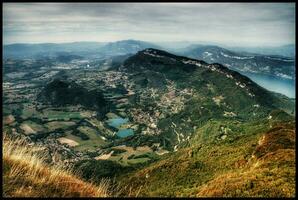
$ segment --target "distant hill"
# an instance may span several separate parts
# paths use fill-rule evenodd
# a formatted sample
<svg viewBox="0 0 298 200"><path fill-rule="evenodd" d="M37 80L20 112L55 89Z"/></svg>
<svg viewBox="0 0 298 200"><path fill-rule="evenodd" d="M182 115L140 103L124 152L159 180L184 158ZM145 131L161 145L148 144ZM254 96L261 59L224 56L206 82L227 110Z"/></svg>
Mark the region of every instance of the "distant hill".
<svg viewBox="0 0 298 200"><path fill-rule="evenodd" d="M89 91L85 88L79 85L74 82L70 82L66 80L56 79L46 85L39 95L39 99L54 106L81 105L93 109L97 110L103 117L108 110L107 102L105 99L101 91L93 90Z"/></svg>
<svg viewBox="0 0 298 200"><path fill-rule="evenodd" d="M101 53L103 53L109 55L116 55L133 54L138 52L147 48L160 48L160 47L154 44L147 42L135 40L121 40L123 41L111 42L107 44L101 48Z"/></svg>

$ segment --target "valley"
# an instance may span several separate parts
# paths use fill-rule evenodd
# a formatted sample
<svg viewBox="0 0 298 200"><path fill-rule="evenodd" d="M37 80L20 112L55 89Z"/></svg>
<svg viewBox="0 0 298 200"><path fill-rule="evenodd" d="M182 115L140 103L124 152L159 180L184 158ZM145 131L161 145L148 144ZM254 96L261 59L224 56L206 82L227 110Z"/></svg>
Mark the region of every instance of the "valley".
<svg viewBox="0 0 298 200"><path fill-rule="evenodd" d="M145 2L6 2L2 3L2 51L2 198L87 198L290 198L296 198L296 37L296 3L290 1L282 2Z"/></svg>
<svg viewBox="0 0 298 200"><path fill-rule="evenodd" d="M98 180L105 177L114 178L122 184L137 188L143 186L139 191L143 196L196 196L197 192L204 194L203 186L218 175L227 173L242 163L254 163L250 157L256 142L261 134L281 124L292 127L295 120L295 100L279 94L270 92L239 73L219 64L209 64L203 61L176 55L158 49L148 48L119 61L107 63L103 61L74 59L70 62L53 60L17 59L4 60L3 93L3 111L4 133L13 137L27 138L32 145L40 146L46 157L46 162L53 165L61 164L70 169L77 169L85 181ZM166 177L173 187L161 186ZM124 191L121 195L126 196L128 191ZM194 169L185 173L186 168ZM225 165L216 166L218 162Z"/></svg>

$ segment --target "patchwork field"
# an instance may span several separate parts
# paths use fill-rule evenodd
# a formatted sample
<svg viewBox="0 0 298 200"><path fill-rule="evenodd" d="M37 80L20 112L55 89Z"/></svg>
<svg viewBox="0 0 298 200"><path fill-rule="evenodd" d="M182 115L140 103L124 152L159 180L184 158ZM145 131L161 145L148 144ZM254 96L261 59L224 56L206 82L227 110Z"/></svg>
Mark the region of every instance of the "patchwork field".
<svg viewBox="0 0 298 200"><path fill-rule="evenodd" d="M75 141L64 137L62 137L58 139L59 142L63 144L67 144L72 147L79 145L80 144Z"/></svg>
<svg viewBox="0 0 298 200"><path fill-rule="evenodd" d="M43 110L41 117L41 118L46 119L50 121L59 120L66 120L66 121L70 119L80 119L83 117L80 114L80 112L72 112L58 111L47 109L48 110Z"/></svg>
<svg viewBox="0 0 298 200"><path fill-rule="evenodd" d="M59 129L66 129L71 127L77 124L73 121L52 121L45 124L45 126L49 131L53 131Z"/></svg>
<svg viewBox="0 0 298 200"><path fill-rule="evenodd" d="M102 136L98 134L96 130L91 128L87 126L81 126L77 129L81 132L87 135L89 138L88 140L84 140L80 137L71 134L72 131L67 131L65 137L62 137L71 140L77 143L78 144L74 146L74 149L78 151L95 150L100 147L106 144L106 142L102 137Z"/></svg>
<svg viewBox="0 0 298 200"><path fill-rule="evenodd" d="M116 161L122 164L123 165L128 165L132 164L143 163L148 161L152 158L156 157L156 155L153 151L149 146L140 146L135 149L134 148L123 145L119 146L116 146L112 148L113 150L109 157L107 158L110 160ZM120 153L116 153L118 149L118 152L120 149Z"/></svg>
<svg viewBox="0 0 298 200"><path fill-rule="evenodd" d="M26 135L35 134L39 132L41 132L45 131L45 128L41 125L31 121L27 121L23 122L20 126L20 127L24 132Z"/></svg>

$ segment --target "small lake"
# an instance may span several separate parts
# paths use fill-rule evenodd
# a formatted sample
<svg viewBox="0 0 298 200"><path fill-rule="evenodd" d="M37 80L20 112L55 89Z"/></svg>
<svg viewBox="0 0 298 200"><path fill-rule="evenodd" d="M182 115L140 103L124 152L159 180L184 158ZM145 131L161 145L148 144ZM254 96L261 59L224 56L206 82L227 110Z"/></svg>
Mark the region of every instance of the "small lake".
<svg viewBox="0 0 298 200"><path fill-rule="evenodd" d="M122 129L117 132L117 136L121 137L122 138L130 136L135 134L134 133L132 129Z"/></svg>
<svg viewBox="0 0 298 200"><path fill-rule="evenodd" d="M114 128L118 128L122 125L127 123L128 121L128 119L127 118L123 118L120 117L118 118L109 119L108 121L108 125L114 127Z"/></svg>
<svg viewBox="0 0 298 200"><path fill-rule="evenodd" d="M266 89L272 91L280 93L285 95L291 98L295 98L295 80L291 79L280 78L278 77L267 75L258 74L247 72L239 72L242 74L248 77L255 82Z"/></svg>
<svg viewBox="0 0 298 200"><path fill-rule="evenodd" d="M127 118L123 118L119 117L117 118L109 119L108 121L108 125L110 126L118 129L118 131L116 134L118 137L124 138L129 136L134 135L134 133L133 129L119 129L121 126L122 125L123 125L129 122L129 119Z"/></svg>

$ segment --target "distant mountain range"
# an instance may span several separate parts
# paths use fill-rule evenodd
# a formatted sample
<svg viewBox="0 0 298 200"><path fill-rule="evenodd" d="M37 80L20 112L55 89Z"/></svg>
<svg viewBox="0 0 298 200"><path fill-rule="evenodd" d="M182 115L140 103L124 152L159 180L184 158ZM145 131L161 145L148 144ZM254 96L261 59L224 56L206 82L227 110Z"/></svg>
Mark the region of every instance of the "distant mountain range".
<svg viewBox="0 0 298 200"><path fill-rule="evenodd" d="M275 47L226 47L229 49L237 52L241 52L243 51L253 53L257 53L267 55L279 55L294 58L295 56L295 45L293 44L289 44L291 45L286 45Z"/></svg>
<svg viewBox="0 0 298 200"><path fill-rule="evenodd" d="M41 56L49 56L47 57L55 56L60 53L63 52L78 54L81 56L88 55L88 52L97 52L101 50L99 49L107 43L93 42L74 42L72 43L62 43L60 44L56 43L52 43L30 44L25 44L21 43L17 44L4 45L3 50L4 48L4 50L3 54L4 58L18 58L16 59L25 58L38 58Z"/></svg>
<svg viewBox="0 0 298 200"><path fill-rule="evenodd" d="M295 47L293 45L289 45L277 48L243 48L238 47L228 49L213 45L190 45L182 49L180 44L177 46L175 42L172 46L168 43L161 43L158 45L148 42L133 40L123 40L121 41L105 43L95 42L80 42L56 44L52 43L34 44L18 44L4 45L4 58L12 58L16 59L31 58L37 59L42 58L51 58L67 62L72 60L81 58L94 59L109 59L115 56L131 55L147 48L152 48L166 50L173 53L201 60L203 60L208 63L220 63L233 70L240 72L246 72L270 75L287 79L295 79L295 59L291 57L286 57L283 55L288 55L293 56ZM243 52L247 50L254 53ZM271 52L274 55L266 55ZM265 54L259 54L259 52L263 53ZM175 44L177 48L174 48Z"/></svg>
<svg viewBox="0 0 298 200"><path fill-rule="evenodd" d="M218 46L202 45L191 45L181 51L181 49L179 54L189 57L205 61L209 63L219 63L224 65L233 70L240 72L247 72L271 75L283 78L290 79L295 79L295 60L292 58L282 56L270 55L265 55L253 53L242 52L240 53L223 48Z"/></svg>
<svg viewBox="0 0 298 200"><path fill-rule="evenodd" d="M148 48L161 48L154 44L142 41L132 40L122 40L124 41L111 42L107 43L95 42L83 42L65 43L57 44L53 43L31 44L18 44L4 45L4 58L15 58L19 59L24 58L33 58L37 59L41 57L54 57L62 53L74 54L88 58L104 58L112 56L122 55L129 54L133 54L141 50Z"/></svg>

